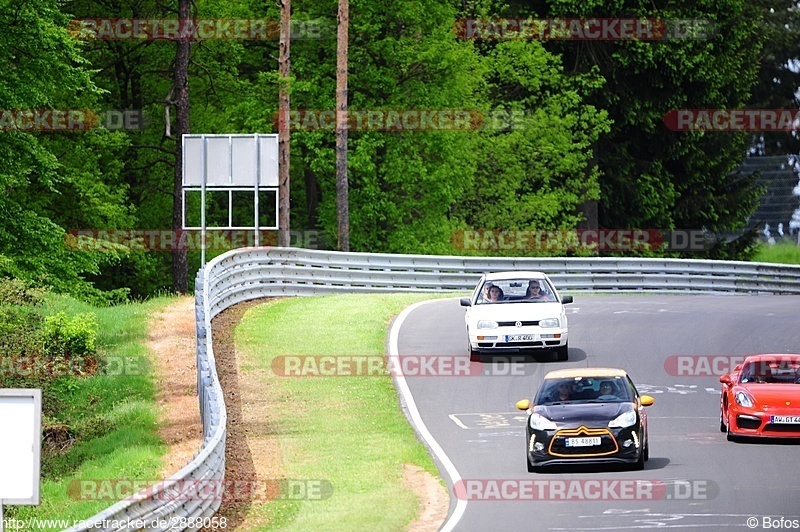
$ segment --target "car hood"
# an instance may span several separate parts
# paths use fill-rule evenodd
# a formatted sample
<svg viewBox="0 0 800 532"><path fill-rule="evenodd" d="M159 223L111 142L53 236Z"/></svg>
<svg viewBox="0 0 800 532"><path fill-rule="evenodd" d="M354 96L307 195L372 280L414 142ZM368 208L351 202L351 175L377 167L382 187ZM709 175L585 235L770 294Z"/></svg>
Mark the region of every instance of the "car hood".
<svg viewBox="0 0 800 532"><path fill-rule="evenodd" d="M633 404L625 402L618 403L575 403L560 405L539 405L534 408L535 412L557 423L588 422L607 422L613 420L621 414L625 412L633 409Z"/></svg>
<svg viewBox="0 0 800 532"><path fill-rule="evenodd" d="M780 406L786 406L786 402L789 401L791 405L800 407L800 384L752 383L754 384L747 384L739 385L740 388L744 388L755 400L759 404L766 404Z"/></svg>
<svg viewBox="0 0 800 532"><path fill-rule="evenodd" d="M513 321L520 319L526 319L531 320L549 318L556 318L560 316L562 311L562 305L558 302L520 302L518 303L501 303L476 305L472 307L469 314L470 318L476 320Z"/></svg>

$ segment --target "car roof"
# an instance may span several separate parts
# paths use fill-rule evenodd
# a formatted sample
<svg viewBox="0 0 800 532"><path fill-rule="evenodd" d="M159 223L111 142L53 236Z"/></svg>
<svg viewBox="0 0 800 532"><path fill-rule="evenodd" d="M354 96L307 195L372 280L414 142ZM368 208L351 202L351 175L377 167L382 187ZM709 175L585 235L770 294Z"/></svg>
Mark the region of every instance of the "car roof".
<svg viewBox="0 0 800 532"><path fill-rule="evenodd" d="M547 277L543 272L535 271L505 271L501 272L497 272L487 273L485 276L485 280L489 281L498 280L504 280L525 278L530 279L544 279Z"/></svg>
<svg viewBox="0 0 800 532"><path fill-rule="evenodd" d="M588 377L625 377L628 375L624 370L616 368L595 368L590 367L586 368L571 368L551 371L546 374L544 378L545 380L552 379L569 378Z"/></svg>
<svg viewBox="0 0 800 532"><path fill-rule="evenodd" d="M757 355L751 355L745 358L742 364L751 363L753 362L758 363L767 362L765 363L774 362L785 361L800 362L800 354L759 354Z"/></svg>

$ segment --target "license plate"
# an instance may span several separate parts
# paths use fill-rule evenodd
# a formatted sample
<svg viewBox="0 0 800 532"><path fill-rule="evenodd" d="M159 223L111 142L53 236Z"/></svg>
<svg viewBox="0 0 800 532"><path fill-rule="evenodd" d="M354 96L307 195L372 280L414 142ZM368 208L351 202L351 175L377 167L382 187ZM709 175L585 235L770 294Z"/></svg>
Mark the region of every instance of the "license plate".
<svg viewBox="0 0 800 532"><path fill-rule="evenodd" d="M800 416L771 416L770 421L771 424L800 424Z"/></svg>
<svg viewBox="0 0 800 532"><path fill-rule="evenodd" d="M601 437L575 437L573 438L566 438L566 447L579 447L596 446L601 444Z"/></svg>
<svg viewBox="0 0 800 532"><path fill-rule="evenodd" d="M535 341L536 335L532 334L523 334L521 335L507 335L505 342L531 341Z"/></svg>

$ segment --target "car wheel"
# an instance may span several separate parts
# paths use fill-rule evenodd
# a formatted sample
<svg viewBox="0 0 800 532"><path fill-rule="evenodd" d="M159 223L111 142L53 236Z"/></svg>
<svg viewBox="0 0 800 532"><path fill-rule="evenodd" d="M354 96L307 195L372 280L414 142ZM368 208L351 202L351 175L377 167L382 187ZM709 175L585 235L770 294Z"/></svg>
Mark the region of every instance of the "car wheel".
<svg viewBox="0 0 800 532"><path fill-rule="evenodd" d="M567 361L568 359L568 344L561 347L556 348L556 357L558 361Z"/></svg>
<svg viewBox="0 0 800 532"><path fill-rule="evenodd" d="M730 422L729 419L726 425L726 437L727 441L731 441L732 442L737 440L737 437L731 433L730 426Z"/></svg>
<svg viewBox="0 0 800 532"><path fill-rule="evenodd" d="M632 469L635 470L643 470L645 467L645 449L642 449L642 450L636 463L634 463Z"/></svg>
<svg viewBox="0 0 800 532"><path fill-rule="evenodd" d="M649 459L650 452L649 449L649 443L648 441L645 445L643 452L644 461L648 461Z"/></svg>
<svg viewBox="0 0 800 532"><path fill-rule="evenodd" d="M479 353L474 350L473 349L469 343L468 345L468 351L469 357L471 362L480 362L481 360Z"/></svg>
<svg viewBox="0 0 800 532"><path fill-rule="evenodd" d="M528 473L532 473L537 471L536 467L532 465L526 453L526 459L527 471Z"/></svg>
<svg viewBox="0 0 800 532"><path fill-rule="evenodd" d="M727 432L727 427L724 421L722 410L720 412L720 422L719 428L720 432L725 433Z"/></svg>

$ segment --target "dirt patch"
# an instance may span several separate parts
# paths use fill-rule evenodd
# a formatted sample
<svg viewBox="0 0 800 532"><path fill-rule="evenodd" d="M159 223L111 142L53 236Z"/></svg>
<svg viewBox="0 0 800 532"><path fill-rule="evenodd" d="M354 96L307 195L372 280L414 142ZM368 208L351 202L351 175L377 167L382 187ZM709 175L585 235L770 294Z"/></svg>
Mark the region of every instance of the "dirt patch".
<svg viewBox="0 0 800 532"><path fill-rule="evenodd" d="M449 505L449 495L446 489L438 479L420 467L410 464L404 464L403 471L403 479L406 486L413 491L420 502L419 515L404 529L409 532L435 532L440 528L447 516Z"/></svg>
<svg viewBox="0 0 800 532"><path fill-rule="evenodd" d="M187 296L179 299L149 319L147 344L154 362L157 388L157 401L159 406L161 423L158 433L168 447L162 467L162 478L168 478L191 461L202 445L202 425L200 421L197 387L196 352L196 334L194 298Z"/></svg>

